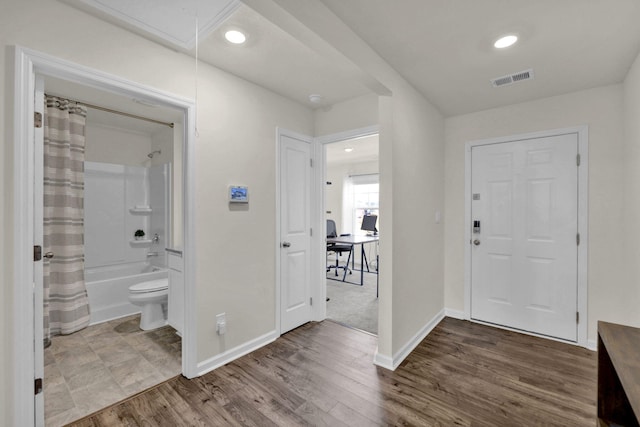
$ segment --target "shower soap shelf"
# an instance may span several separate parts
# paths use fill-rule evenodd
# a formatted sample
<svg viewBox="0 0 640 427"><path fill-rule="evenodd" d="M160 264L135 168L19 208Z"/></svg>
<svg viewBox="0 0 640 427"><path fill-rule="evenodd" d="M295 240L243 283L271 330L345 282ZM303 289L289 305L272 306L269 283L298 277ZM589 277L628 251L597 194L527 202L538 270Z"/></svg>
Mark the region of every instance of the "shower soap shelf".
<svg viewBox="0 0 640 427"><path fill-rule="evenodd" d="M131 246L138 247L147 246L151 244L153 240L149 239L142 239L140 240L131 240L129 241Z"/></svg>
<svg viewBox="0 0 640 427"><path fill-rule="evenodd" d="M152 208L151 208L147 206L145 207L141 206L137 206L133 208L130 208L129 211L133 214L149 214L152 212Z"/></svg>

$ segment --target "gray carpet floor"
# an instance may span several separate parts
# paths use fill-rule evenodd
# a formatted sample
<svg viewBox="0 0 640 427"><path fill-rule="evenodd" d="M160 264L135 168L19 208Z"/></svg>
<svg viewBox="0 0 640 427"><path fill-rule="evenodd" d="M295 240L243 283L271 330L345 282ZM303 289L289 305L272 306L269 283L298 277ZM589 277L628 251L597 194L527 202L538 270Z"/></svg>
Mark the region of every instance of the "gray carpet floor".
<svg viewBox="0 0 640 427"><path fill-rule="evenodd" d="M327 279L327 297L330 299L327 302L327 318L346 325L377 335L378 325L378 300L376 297L376 275L364 272L364 286ZM347 275L347 280L351 282L359 283L360 277L360 272L354 271L352 275ZM335 277L333 271L327 273L327 277Z"/></svg>

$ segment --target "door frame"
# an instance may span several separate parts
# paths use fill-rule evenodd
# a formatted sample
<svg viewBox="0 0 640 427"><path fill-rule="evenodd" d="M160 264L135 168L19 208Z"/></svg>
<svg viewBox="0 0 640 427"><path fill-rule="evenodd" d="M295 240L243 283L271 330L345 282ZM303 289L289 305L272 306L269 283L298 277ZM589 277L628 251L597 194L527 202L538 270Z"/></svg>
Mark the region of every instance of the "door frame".
<svg viewBox="0 0 640 427"><path fill-rule="evenodd" d="M162 105L184 111L185 119L183 153L183 211L184 245L183 250L185 290L185 323L182 340L182 373L189 378L197 376L197 328L195 306L196 298L195 275L195 196L193 192L195 177L195 102L190 100L87 67L19 46L14 46L13 137L13 225L13 329L12 356L14 361L13 372L13 421L15 425L40 425L44 423L44 414L36 414L34 394L35 363L34 290L33 254L34 234L34 155L34 100L36 75L50 76L70 80L85 85L133 97L148 99Z"/></svg>
<svg viewBox="0 0 640 427"><path fill-rule="evenodd" d="M465 146L465 184L464 195L465 199L464 232L465 259L464 292L464 319L479 323L486 323L471 318L471 241L472 237L471 228L472 215L471 208L472 177L471 172L472 165L471 152L473 147L494 144L534 139L571 134L577 135L578 141L578 152L580 156L580 165L578 169L578 211L577 218L580 237L580 245L578 246L577 265L577 306L579 317L576 342L569 341L506 327L489 324L492 326L563 342L575 344L584 347L588 347L588 274L587 264L588 254L588 125L565 128L472 141L467 142Z"/></svg>

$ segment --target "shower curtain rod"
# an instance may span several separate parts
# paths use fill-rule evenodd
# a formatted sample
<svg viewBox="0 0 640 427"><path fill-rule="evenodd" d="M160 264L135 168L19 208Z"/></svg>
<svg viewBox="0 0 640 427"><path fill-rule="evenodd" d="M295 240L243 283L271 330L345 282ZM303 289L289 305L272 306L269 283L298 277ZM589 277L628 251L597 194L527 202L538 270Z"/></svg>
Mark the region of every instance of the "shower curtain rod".
<svg viewBox="0 0 640 427"><path fill-rule="evenodd" d="M89 108L90 108L118 115L120 115L145 121L167 126L174 129L174 123L166 122L161 121L129 113L123 112L100 106L80 101L73 100L65 97L64 98L70 100L68 101L76 102ZM48 97L50 95L44 94ZM52 96L57 96L56 94Z"/></svg>

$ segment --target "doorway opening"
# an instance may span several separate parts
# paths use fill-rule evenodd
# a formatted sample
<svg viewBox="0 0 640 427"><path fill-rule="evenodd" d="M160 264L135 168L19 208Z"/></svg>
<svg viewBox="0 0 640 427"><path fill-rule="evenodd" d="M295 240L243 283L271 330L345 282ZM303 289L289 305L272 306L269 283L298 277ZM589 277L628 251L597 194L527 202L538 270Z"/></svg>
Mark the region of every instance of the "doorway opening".
<svg viewBox="0 0 640 427"><path fill-rule="evenodd" d="M83 283L76 283L87 292L90 319L87 326L74 332L44 337L48 344L44 351L44 399L45 425L61 425L89 414L181 373L181 361L182 305L176 304L178 280L172 280L172 293L168 290L169 258L175 256L174 248L182 246L181 215L174 215L182 206L181 179L183 113L176 110L133 102L130 98L120 97L60 79L44 77L45 100L71 103L85 108L83 174L77 176L85 190L77 194L83 201L82 229L77 231L83 238L82 261L75 274L84 276ZM45 160L45 231L51 221L47 206L52 194L46 177L50 170L50 161ZM164 295L157 305L158 316L149 311L144 294ZM64 249L53 242L54 257L48 261L48 268L55 269ZM157 282L153 291L133 293L132 288ZM47 108L45 112L45 148L54 143L48 136ZM55 308L55 301L45 299L45 307ZM68 232L58 228L51 231L57 235ZM50 285L50 298L56 297L54 286ZM57 280L55 285L66 286L65 281ZM107 103L109 108L99 105Z"/></svg>
<svg viewBox="0 0 640 427"><path fill-rule="evenodd" d="M138 368L124 365L116 369L117 359L124 355L123 346L107 344L109 338L119 338L123 342L123 334L134 332L140 338L148 332L168 339L164 344L173 350L172 376L181 372L188 377L195 376L197 368L195 359L194 318L188 308L194 305L194 294L192 253L193 197L189 190L193 179L194 104L190 101L29 50L16 47L15 140L15 184L14 198L15 238L14 336L20 337L14 349L15 368L14 387L14 421L20 425L44 425L46 400L42 388L61 383L71 397L71 388L85 387L84 395L93 393L89 385L102 375L115 375L124 380L119 386L128 395L135 393L135 383L151 385L151 381L162 382L162 376L149 372L145 379L133 377L154 366L143 356L138 359ZM45 90L50 95L87 103L175 124L171 131L151 137L152 132L138 129L136 134L122 122L106 125L90 121L92 144L89 149L97 162L77 162L83 172L87 171L90 179L74 186L89 188L90 197L78 205L89 203L88 210L98 214L91 219L84 217L74 222L80 225L97 225L79 240L92 240L99 246L81 254L82 262L89 260L105 271L82 271L92 277L92 285L109 283L117 288L124 286L126 298L118 303L107 301L98 292L83 291L95 302L95 315L88 328L62 336L67 339L77 333L76 338L58 346L55 333L50 349L57 350L55 357L68 351L46 377L45 364L51 364L52 358L44 353L43 264L35 250L43 246L44 201L43 190L44 155L43 146L47 121L39 127L37 117L45 113ZM182 318L181 337L161 325L143 325L131 308L130 288L121 280L152 274L167 274L166 248L171 249L182 242L182 263L173 267L180 270L181 290L177 299ZM120 274L117 281L102 276L114 269L113 259L105 261L110 236L103 233L105 228L119 224L122 235L116 236L125 248L125 264L138 264L139 274ZM60 419L54 423L49 418L47 424L62 424L82 416L81 410L92 411L109 403L96 407L91 398L64 414L59 410ZM103 341L109 350L88 347L80 350L76 345L84 331L92 345ZM111 190L120 186L126 189L118 195L123 201L117 209L105 200L113 195ZM149 144L124 144L118 138L127 133ZM132 98L156 106L146 105L154 112L140 113L141 104L131 108ZM120 218L99 218L100 213L117 211ZM80 375L68 369L75 365L88 369ZM89 365L99 360L104 363L97 371L91 371ZM102 131L109 145L96 144ZM123 164L107 159L110 155L126 159ZM137 230L145 231L147 239L137 240ZM46 259L56 258L54 252L43 254ZM127 170L133 177L127 188ZM96 390L114 390L108 384ZM107 334L99 333L112 322ZM159 215L150 216L155 207ZM140 165L129 164L138 158ZM36 381L36 393L34 398L34 377ZM114 287L107 294L116 294ZM130 120L118 115L118 120ZM32 288L23 283L34 283Z"/></svg>
<svg viewBox="0 0 640 427"><path fill-rule="evenodd" d="M379 209L379 166L378 133L373 133L368 135L336 140L324 144L325 181L324 190L324 217L327 232L326 261L326 317L339 323L376 335L378 330L378 234L382 228L384 219Z"/></svg>

